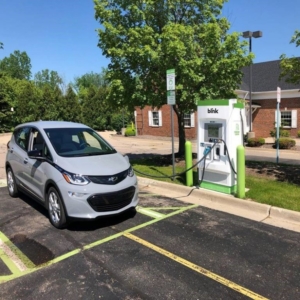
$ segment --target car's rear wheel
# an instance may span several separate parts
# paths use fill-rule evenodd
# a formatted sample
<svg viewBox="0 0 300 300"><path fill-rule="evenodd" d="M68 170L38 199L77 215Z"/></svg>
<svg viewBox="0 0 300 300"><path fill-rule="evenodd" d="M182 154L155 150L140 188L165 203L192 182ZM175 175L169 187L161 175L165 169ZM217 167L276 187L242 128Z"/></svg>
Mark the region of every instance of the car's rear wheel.
<svg viewBox="0 0 300 300"><path fill-rule="evenodd" d="M6 172L7 176L7 184L9 195L12 197L17 197L18 195L18 190L15 179L14 174L11 168L9 167L8 167Z"/></svg>
<svg viewBox="0 0 300 300"><path fill-rule="evenodd" d="M48 192L47 197L47 202L49 217L51 224L55 227L59 229L65 228L67 225L67 218L62 200L56 188L52 187L51 187Z"/></svg>

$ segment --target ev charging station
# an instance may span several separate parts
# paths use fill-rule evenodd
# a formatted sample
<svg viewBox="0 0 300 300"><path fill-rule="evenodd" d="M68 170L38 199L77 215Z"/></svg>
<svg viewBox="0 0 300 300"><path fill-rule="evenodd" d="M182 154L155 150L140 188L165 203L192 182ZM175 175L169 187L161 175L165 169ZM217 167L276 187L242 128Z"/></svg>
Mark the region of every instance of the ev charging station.
<svg viewBox="0 0 300 300"><path fill-rule="evenodd" d="M228 194L235 194L237 184L235 171L237 167L237 147L243 144L242 115L244 115L244 104L237 101L237 99L231 99L227 100L203 100L198 101L198 152L197 157L199 162L198 167L199 181L200 187Z"/></svg>

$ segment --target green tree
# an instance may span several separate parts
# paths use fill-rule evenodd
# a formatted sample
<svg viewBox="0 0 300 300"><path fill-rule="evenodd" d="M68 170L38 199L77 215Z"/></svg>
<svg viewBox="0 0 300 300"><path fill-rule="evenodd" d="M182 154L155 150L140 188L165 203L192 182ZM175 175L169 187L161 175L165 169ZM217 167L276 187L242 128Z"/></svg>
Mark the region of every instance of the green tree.
<svg viewBox="0 0 300 300"><path fill-rule="evenodd" d="M88 88L88 92L82 106L82 112L83 122L89 126L96 130L103 130L107 129L108 124L110 123L111 111L108 106L106 98L107 98L107 90L105 87L101 87L97 88L97 87L92 85Z"/></svg>
<svg viewBox="0 0 300 300"><path fill-rule="evenodd" d="M297 84L300 83L300 58L298 57L293 57L289 58L284 54L283 53L280 57L281 62L280 63L281 70L280 79L285 78L286 82ZM291 43L295 43L297 48L300 44L300 31L296 30L290 42Z"/></svg>
<svg viewBox="0 0 300 300"><path fill-rule="evenodd" d="M31 61L26 52L21 52L17 50L15 52L8 57L3 58L0 62L0 70L3 74L4 73L13 78L29 80L31 76Z"/></svg>
<svg viewBox="0 0 300 300"><path fill-rule="evenodd" d="M79 103L78 98L73 89L71 85L68 85L66 94L62 103L62 110L63 120L65 121L80 122L81 120L81 107Z"/></svg>
<svg viewBox="0 0 300 300"><path fill-rule="evenodd" d="M247 50L247 41L239 41L240 33L228 33L230 25L227 19L219 16L225 0L131 0L117 0L113 1L101 0L94 0L95 6L95 16L102 26L98 31L99 39L99 46L106 57L110 58L111 62L108 68L108 77L110 81L110 92L109 97L115 107L127 107L130 111L135 106L150 105L154 107L159 107L166 104L166 69L176 69L176 103L173 107L178 119L179 135L179 154L183 155L185 143L184 120L184 113L196 109L196 101L203 99L216 99L226 97L232 97L237 86L242 80L241 68L251 63L252 55L246 56Z"/></svg>
<svg viewBox="0 0 300 300"><path fill-rule="evenodd" d="M87 73L79 77L75 77L74 80L73 86L77 92L81 88L88 88L92 86L101 87L108 86L108 82L105 76L106 76L106 70L103 68L101 73L95 73L93 72Z"/></svg>
<svg viewBox="0 0 300 300"><path fill-rule="evenodd" d="M16 90L15 88L17 83L16 80L11 78L0 74L0 132L6 132L11 131L11 130L14 126L16 122L16 120L14 117L14 113L12 110L13 107L15 110L15 106Z"/></svg>
<svg viewBox="0 0 300 300"><path fill-rule="evenodd" d="M41 120L44 116L44 112L45 108L43 107L43 103L41 103L42 91L36 87L34 83L26 80L22 80L18 86L17 95L17 101L15 110L17 121L20 123L35 121Z"/></svg>
<svg viewBox="0 0 300 300"><path fill-rule="evenodd" d="M63 79L59 76L58 72L54 71L50 71L49 69L44 69L44 70L37 72L34 76L34 81L37 86L41 88L46 85L50 86L53 90L57 87L63 88L63 83L64 85Z"/></svg>

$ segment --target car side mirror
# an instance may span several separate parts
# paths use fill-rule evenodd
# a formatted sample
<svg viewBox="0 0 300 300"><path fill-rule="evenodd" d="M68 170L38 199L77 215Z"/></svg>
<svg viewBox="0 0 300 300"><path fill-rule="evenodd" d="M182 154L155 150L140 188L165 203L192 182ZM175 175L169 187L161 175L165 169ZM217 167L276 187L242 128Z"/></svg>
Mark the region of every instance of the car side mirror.
<svg viewBox="0 0 300 300"><path fill-rule="evenodd" d="M45 157L43 157L42 152L42 150L32 150L28 152L28 154L29 158L34 159L41 160L45 160Z"/></svg>

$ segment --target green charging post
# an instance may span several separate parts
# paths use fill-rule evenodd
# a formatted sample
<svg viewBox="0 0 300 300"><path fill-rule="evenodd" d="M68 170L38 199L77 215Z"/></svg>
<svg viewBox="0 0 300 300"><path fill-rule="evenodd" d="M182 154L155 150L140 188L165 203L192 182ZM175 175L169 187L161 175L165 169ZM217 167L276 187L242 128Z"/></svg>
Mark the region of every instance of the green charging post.
<svg viewBox="0 0 300 300"><path fill-rule="evenodd" d="M192 144L190 141L186 141L185 146L185 156L186 166L186 170L188 170L186 173L186 185L190 187L193 186L193 178L192 161Z"/></svg>

